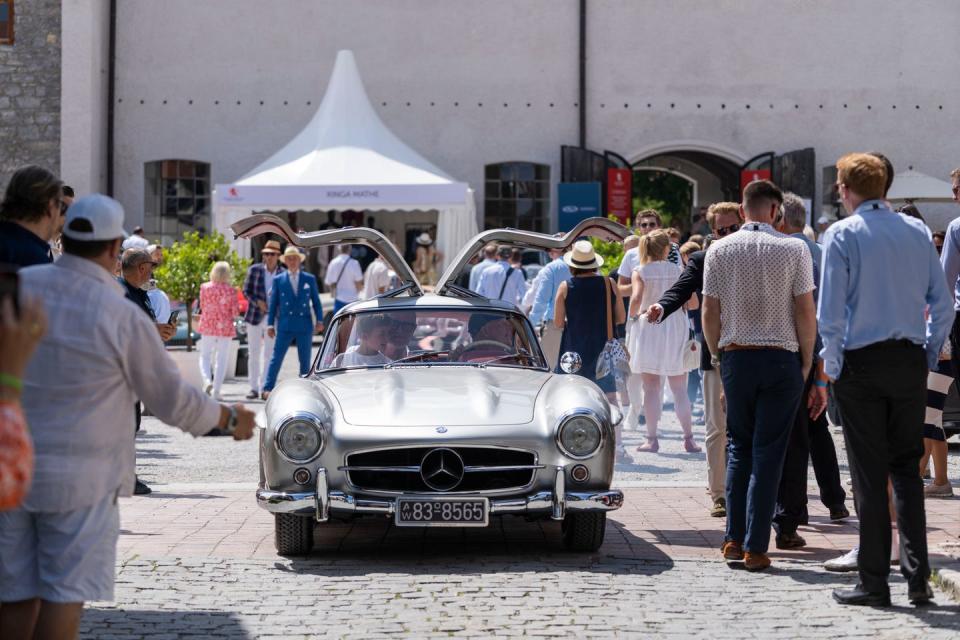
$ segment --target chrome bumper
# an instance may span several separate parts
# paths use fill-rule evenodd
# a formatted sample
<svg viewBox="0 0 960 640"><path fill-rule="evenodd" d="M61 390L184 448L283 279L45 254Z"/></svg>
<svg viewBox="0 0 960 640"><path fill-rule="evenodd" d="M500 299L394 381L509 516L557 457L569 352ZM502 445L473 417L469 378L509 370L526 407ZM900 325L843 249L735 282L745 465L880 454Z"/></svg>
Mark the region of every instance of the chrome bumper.
<svg viewBox="0 0 960 640"><path fill-rule="evenodd" d="M288 513L314 516L319 523L327 521L331 512L338 514L376 514L393 515L396 510L396 499L362 499L340 491L330 491L327 486L325 469L319 469L317 475L317 490L306 492L283 492L260 488L256 492L257 502L260 507L273 513ZM617 489L597 492L569 492L565 490L565 478L563 469L558 466L553 490L539 492L518 498L490 499L490 515L513 514L548 514L553 520L562 520L566 512L612 511L621 508L623 501L623 493Z"/></svg>

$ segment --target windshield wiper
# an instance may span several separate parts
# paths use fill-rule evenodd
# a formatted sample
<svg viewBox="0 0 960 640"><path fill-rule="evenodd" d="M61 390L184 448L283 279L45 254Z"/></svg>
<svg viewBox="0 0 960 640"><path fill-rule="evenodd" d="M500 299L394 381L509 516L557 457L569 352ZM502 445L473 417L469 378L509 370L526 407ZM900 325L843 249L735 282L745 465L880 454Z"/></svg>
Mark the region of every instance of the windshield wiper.
<svg viewBox="0 0 960 640"><path fill-rule="evenodd" d="M384 365L385 370L391 368L395 365L406 362L410 362L422 359L430 356L449 355L449 351L425 351L398 359Z"/></svg>
<svg viewBox="0 0 960 640"><path fill-rule="evenodd" d="M529 366L532 366L533 362L533 357L527 350L520 348L514 353L494 357L477 364L482 367L503 360L514 358L519 359L521 358L526 360Z"/></svg>

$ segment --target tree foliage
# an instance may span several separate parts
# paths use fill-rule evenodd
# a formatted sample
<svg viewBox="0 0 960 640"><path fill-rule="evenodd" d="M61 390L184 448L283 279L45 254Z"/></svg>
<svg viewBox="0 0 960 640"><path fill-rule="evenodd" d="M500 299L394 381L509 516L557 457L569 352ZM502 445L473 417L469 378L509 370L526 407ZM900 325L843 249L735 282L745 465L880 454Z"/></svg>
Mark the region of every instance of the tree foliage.
<svg viewBox="0 0 960 640"><path fill-rule="evenodd" d="M227 261L231 267L234 286L241 286L250 261L239 257L222 234L214 232L202 236L199 232L185 233L182 240L174 243L170 249L166 250L163 263L154 271L158 286L171 298L181 301L186 305L187 319L187 342L188 350L192 348L191 332L192 328L192 305L199 298L200 286L209 280L209 275L214 262Z"/></svg>

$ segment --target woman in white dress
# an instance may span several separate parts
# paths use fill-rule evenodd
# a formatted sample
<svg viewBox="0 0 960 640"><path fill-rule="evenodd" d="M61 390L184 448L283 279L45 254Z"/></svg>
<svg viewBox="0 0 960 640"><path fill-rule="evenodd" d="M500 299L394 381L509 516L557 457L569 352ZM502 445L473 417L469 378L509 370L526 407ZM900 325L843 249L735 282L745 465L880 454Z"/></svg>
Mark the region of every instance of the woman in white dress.
<svg viewBox="0 0 960 640"><path fill-rule="evenodd" d="M680 267L666 260L671 246L669 234L662 230L656 230L641 238L639 246L639 264L632 274L632 294L630 302L629 317L633 320L628 331L628 348L631 355L631 370L641 375L648 440L636 450L656 453L659 449L657 430L662 408L663 381L666 376L674 397L675 410L684 434L684 449L692 453L702 450L693 440L691 407L686 391L687 371L683 364L683 351L689 336L686 314L671 314L662 323L652 324L645 320L646 309L660 299L663 293L673 285L681 274Z"/></svg>

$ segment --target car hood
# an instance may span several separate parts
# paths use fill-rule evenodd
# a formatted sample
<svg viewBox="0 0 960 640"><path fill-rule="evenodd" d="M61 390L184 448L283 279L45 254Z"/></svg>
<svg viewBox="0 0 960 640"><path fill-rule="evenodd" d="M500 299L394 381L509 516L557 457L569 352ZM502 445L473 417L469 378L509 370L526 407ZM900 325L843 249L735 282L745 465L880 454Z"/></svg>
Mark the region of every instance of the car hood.
<svg viewBox="0 0 960 640"><path fill-rule="evenodd" d="M483 424L511 425L528 423L533 420L536 398L552 374L542 371L496 367L407 367L391 369L356 370L330 374L318 381L331 392L339 404L343 418L349 424L361 426L463 426Z"/></svg>

